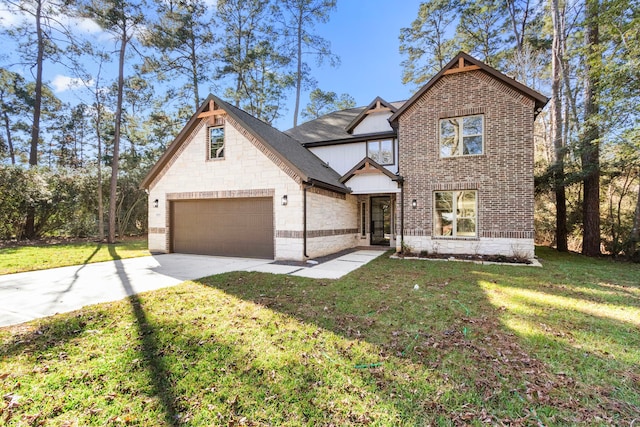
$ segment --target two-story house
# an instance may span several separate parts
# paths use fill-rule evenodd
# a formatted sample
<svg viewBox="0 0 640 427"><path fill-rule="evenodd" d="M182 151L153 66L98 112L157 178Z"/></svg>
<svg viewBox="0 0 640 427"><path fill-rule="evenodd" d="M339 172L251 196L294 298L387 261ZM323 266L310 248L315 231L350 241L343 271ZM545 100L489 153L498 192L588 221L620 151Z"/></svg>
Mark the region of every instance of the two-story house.
<svg viewBox="0 0 640 427"><path fill-rule="evenodd" d="M461 52L408 101L391 103L377 96L368 106L333 112L283 133L211 94L144 179L142 186L149 191L149 249L154 252L175 252L298 260L321 256L349 248L367 245L380 245L422 251L457 254L483 254L534 257L533 121L549 99L466 54Z"/></svg>

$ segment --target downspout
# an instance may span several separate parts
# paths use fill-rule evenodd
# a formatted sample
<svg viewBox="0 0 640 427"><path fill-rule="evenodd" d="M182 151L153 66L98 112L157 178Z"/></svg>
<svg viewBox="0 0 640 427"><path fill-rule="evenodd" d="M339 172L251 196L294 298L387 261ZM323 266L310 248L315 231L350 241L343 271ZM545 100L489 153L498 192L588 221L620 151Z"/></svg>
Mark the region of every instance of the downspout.
<svg viewBox="0 0 640 427"><path fill-rule="evenodd" d="M400 186L401 194L400 192L401 199L401 203L400 216L401 214L400 223L400 238L401 244L400 253L402 253L404 249L404 180L399 180L398 182Z"/></svg>

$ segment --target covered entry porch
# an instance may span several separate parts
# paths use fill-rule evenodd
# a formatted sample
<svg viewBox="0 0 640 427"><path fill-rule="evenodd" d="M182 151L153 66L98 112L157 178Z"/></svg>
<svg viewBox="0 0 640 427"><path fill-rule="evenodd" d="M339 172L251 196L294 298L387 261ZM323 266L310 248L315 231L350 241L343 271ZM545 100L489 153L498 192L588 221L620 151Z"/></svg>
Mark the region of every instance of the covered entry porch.
<svg viewBox="0 0 640 427"><path fill-rule="evenodd" d="M382 166L367 156L351 170L342 177L341 181L351 189L351 194L357 196L358 210L358 230L360 246L379 246L396 247L396 224L399 217L397 210L399 198L401 194L403 178Z"/></svg>
<svg viewBox="0 0 640 427"><path fill-rule="evenodd" d="M396 193L376 193L376 194L357 195L358 205L358 226L360 242L360 246L377 246L396 247L396 230L394 225L396 221Z"/></svg>

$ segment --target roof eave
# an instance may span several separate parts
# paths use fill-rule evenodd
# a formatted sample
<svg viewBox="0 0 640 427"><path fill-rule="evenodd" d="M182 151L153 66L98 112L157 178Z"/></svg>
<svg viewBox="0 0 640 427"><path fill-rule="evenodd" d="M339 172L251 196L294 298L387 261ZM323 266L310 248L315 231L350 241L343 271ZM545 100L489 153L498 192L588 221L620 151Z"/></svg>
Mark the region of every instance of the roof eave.
<svg viewBox="0 0 640 427"><path fill-rule="evenodd" d="M542 108L547 104L549 98L521 83L505 75L499 71L480 61L464 52L461 51L417 92L390 117L389 121L394 129L397 125L395 124L400 116L416 101L434 85L461 57L479 67L482 71L486 72L504 83L533 99L535 103L534 113L537 115Z"/></svg>
<svg viewBox="0 0 640 427"><path fill-rule="evenodd" d="M393 131L386 132L363 134L347 138L328 140L309 142L301 143L305 147L315 147L333 145L343 144L350 143L356 143L365 141L369 140L385 138L393 137L393 138L397 137L397 132Z"/></svg>
<svg viewBox="0 0 640 427"><path fill-rule="evenodd" d="M375 106L378 102L383 105L390 110L392 114L396 112L397 108L390 103L386 101L379 96L377 96L360 114L349 123L345 129L348 133L352 133L355 129L364 119L373 106Z"/></svg>
<svg viewBox="0 0 640 427"><path fill-rule="evenodd" d="M345 186L341 187L336 186L317 179L310 178L304 181L304 182L312 185L313 186L322 188L339 193L344 194L351 194L351 189Z"/></svg>

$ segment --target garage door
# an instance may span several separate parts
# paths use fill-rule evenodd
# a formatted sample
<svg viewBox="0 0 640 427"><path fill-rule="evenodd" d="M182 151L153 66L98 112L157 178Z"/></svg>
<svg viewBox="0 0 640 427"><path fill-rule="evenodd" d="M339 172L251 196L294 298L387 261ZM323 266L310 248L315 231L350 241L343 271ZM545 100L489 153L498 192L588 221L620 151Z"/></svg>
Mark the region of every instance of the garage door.
<svg viewBox="0 0 640 427"><path fill-rule="evenodd" d="M171 204L172 232L172 251L178 253L230 256L273 259L274 255L273 211L273 198L235 198L228 199L176 201Z"/></svg>

